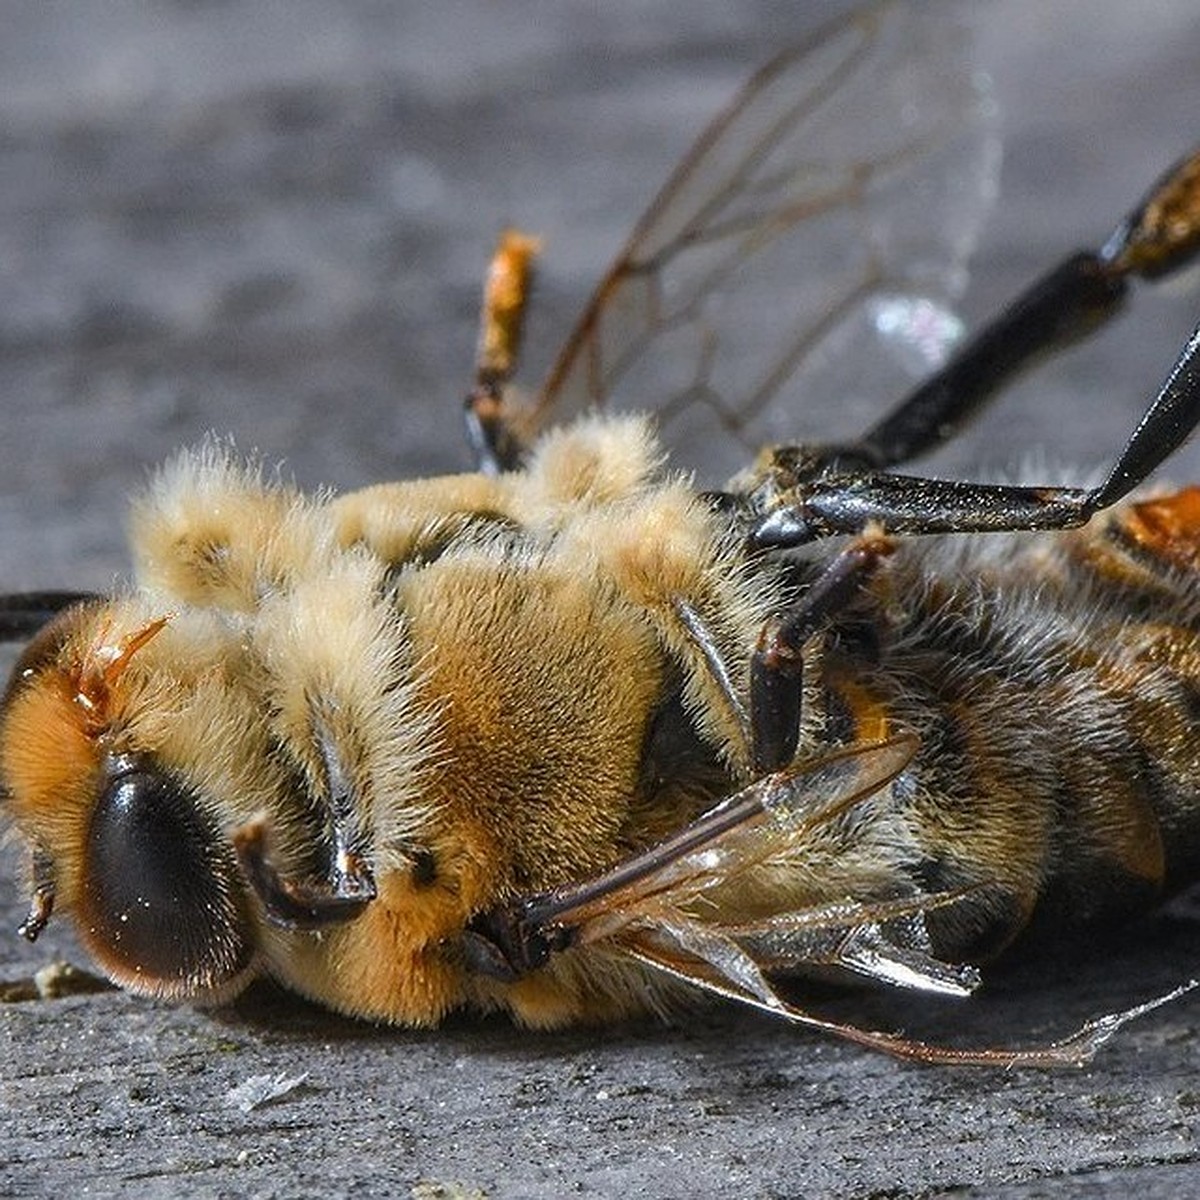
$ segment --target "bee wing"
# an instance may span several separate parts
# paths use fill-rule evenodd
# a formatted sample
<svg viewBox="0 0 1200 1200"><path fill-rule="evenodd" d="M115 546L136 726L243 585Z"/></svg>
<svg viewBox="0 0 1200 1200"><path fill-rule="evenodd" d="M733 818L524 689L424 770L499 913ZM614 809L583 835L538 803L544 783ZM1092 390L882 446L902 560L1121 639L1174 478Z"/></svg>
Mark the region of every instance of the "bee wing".
<svg viewBox="0 0 1200 1200"><path fill-rule="evenodd" d="M967 6L952 0L886 0L868 5L766 65L704 133L652 204L587 306L531 408L516 424L524 436L587 407L615 404L655 412L670 444L710 470L728 474L763 443L795 440L794 401L812 388L874 413L885 381L918 376L938 366L962 330L948 305L965 283L965 262L995 186L999 155L990 101L969 61ZM729 456L714 463L714 445Z"/></svg>
<svg viewBox="0 0 1200 1200"><path fill-rule="evenodd" d="M917 891L897 899L869 902L846 901L775 914L755 923L720 927L720 932L748 953L763 970L773 973L792 973L811 966L837 967L893 986L960 997L970 994L980 983L980 974L974 966L946 963L934 958L924 916L936 908L955 904L971 891L967 889L933 894Z"/></svg>
<svg viewBox="0 0 1200 1200"><path fill-rule="evenodd" d="M930 910L957 902L964 892L922 893L868 902L850 900L773 913L745 924L722 923L719 906L695 902L769 858L793 855L816 830L875 797L904 770L916 749L916 738L903 736L835 752L756 781L672 838L594 880L525 900L521 905L525 936L532 929L554 944L556 934L568 929L573 945L604 944L692 986L813 1029L900 1057L931 1064L1009 1066L1081 1066L1123 1025L1197 987L1196 980L1141 1005L1095 1018L1061 1041L1026 1049L949 1047L828 1020L797 1007L782 996L768 976L808 967L837 967L895 986L954 996L968 995L980 982L974 967L941 962L933 955L924 920Z"/></svg>
<svg viewBox="0 0 1200 1200"><path fill-rule="evenodd" d="M907 735L836 751L756 780L669 839L633 857L605 875L525 900L523 907L525 924L572 929L577 944L604 940L658 912L687 905L715 886L727 883L750 868L803 842L810 831L878 792L904 769L916 749L916 738Z"/></svg>
<svg viewBox="0 0 1200 1200"><path fill-rule="evenodd" d="M695 901L764 862L795 857L816 830L873 797L904 769L916 748L915 738L900 737L839 751L755 782L676 836L598 880L554 894L554 925L574 929L576 945L613 940L634 951L660 944L665 935L681 946L721 948L718 958L728 964L747 958L760 970L787 972L814 966L837 967L893 985L960 996L968 994L980 981L974 968L943 963L933 957L923 918L928 910L958 900L959 894L921 894L874 902L846 901L769 914L747 925L720 922L720 903L697 905ZM760 974L752 993L766 1000Z"/></svg>
<svg viewBox="0 0 1200 1200"><path fill-rule="evenodd" d="M934 1044L884 1031L870 1030L821 1018L788 1002L772 987L755 958L730 938L695 921L684 919L658 925L629 940L624 949L634 958L702 990L752 1007L788 1021L902 1058L933 1065L1079 1067L1087 1064L1101 1047L1124 1025L1200 987L1200 981L1190 980L1171 991L1136 1006L1092 1019L1058 1042L1026 1049L990 1048L959 1048Z"/></svg>

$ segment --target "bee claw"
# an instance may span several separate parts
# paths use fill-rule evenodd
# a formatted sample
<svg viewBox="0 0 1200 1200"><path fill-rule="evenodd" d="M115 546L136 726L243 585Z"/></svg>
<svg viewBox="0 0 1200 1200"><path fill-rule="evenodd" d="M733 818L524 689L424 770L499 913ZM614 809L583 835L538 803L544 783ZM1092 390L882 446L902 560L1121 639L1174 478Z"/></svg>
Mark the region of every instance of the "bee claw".
<svg viewBox="0 0 1200 1200"><path fill-rule="evenodd" d="M356 858L354 874L335 873L328 886L317 886L284 878L267 859L266 822L257 818L233 830L232 839L238 862L243 874L260 900L271 923L286 929L314 929L351 920L358 916L377 895L376 883L368 867Z"/></svg>

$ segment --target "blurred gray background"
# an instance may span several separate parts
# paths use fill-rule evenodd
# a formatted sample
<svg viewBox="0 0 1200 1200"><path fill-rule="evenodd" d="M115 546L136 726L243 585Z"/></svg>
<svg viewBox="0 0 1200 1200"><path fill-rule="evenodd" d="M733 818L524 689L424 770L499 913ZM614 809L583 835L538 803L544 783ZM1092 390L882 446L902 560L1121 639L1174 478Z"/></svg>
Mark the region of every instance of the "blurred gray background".
<svg viewBox="0 0 1200 1200"><path fill-rule="evenodd" d="M470 374L480 276L497 229L514 221L546 238L532 357L552 347L670 165L751 68L841 6L749 0L400 3L220 0L5 3L0 54L0 572L3 588L106 587L124 570L123 499L169 451L213 429L288 466L302 484L350 487L398 475L464 468L458 401ZM172 1195L404 1195L457 1181L493 1196L608 1195L890 1196L1193 1195L1197 1189L1197 1003L1185 1001L1132 1027L1084 1073L919 1071L737 1013L715 1012L668 1031L654 1026L545 1037L463 1020L434 1035L363 1029L261 991L225 1015L194 1013L111 994L0 1007L0 1192ZM998 203L977 256L964 310L976 321L1059 254L1102 237L1155 176L1200 136L1200 12L1193 1L993 0L978 10L980 52L1002 111L1006 154ZM1147 292L1116 328L1030 377L934 466L956 471L1023 461L1101 463L1113 456L1200 315L1200 294L1173 287ZM839 999L843 1016L976 1043L1048 1040L1093 1014L1150 996L1196 971L1197 917L1186 904L1097 954L1004 975L969 1006ZM20 979L59 953L83 961L57 927L34 948L0 936L4 977ZM308 1079L273 1105L242 1113L229 1093L250 1076L306 1073ZM835 397L813 397L797 417L797 437L839 436ZM1200 455L1191 447L1170 468L1176 479L1200 478ZM22 901L6 884L0 928L16 926Z"/></svg>

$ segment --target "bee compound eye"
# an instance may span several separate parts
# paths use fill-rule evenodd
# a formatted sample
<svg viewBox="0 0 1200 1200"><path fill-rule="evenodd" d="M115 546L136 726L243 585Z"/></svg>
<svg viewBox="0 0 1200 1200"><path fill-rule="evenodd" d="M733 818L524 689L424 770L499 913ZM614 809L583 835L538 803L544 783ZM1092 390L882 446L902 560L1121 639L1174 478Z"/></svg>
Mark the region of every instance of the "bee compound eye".
<svg viewBox="0 0 1200 1200"><path fill-rule="evenodd" d="M112 765L104 791L91 817L82 894L82 928L93 952L119 981L138 990L185 996L217 989L233 980L249 963L250 947L245 925L242 890L232 853L194 791L171 774L136 759L117 759Z"/></svg>

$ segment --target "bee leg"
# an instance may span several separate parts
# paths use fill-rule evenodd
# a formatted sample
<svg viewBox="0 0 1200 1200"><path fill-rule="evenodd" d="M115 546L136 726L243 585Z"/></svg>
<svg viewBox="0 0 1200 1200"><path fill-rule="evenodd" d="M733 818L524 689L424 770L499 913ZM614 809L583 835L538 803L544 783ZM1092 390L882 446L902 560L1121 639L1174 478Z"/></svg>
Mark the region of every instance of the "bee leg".
<svg viewBox="0 0 1200 1200"><path fill-rule="evenodd" d="M270 921L284 928L314 928L355 918L378 894L369 859L369 837L362 828L359 799L351 773L346 769L335 735L321 715L314 715L312 730L325 770L319 794L310 800L323 827L321 839L322 858L313 881L283 878L267 859L266 822L256 819L234 831L233 839L242 872L258 896Z"/></svg>
<svg viewBox="0 0 1200 1200"><path fill-rule="evenodd" d="M32 852L32 871L33 891L28 912L16 932L30 942L35 942L48 923L52 914L56 892L55 871L53 858L42 848L34 848Z"/></svg>
<svg viewBox="0 0 1200 1200"><path fill-rule="evenodd" d="M459 942L464 964L472 972L511 981L543 966L553 954L590 941L612 938L621 929L621 905L609 901L620 894L633 905L638 885L647 884L673 864L731 832L763 812L763 788L768 785L759 780L664 840L627 858L611 870L587 880L543 892L511 898L474 916ZM912 746L897 739L876 761L888 760L887 779L900 769L889 754L899 748L904 763L912 756ZM855 792L856 796L874 792L886 779L872 779L866 792ZM835 753L833 759L847 759L846 753ZM651 883L651 892L661 890Z"/></svg>
<svg viewBox="0 0 1200 1200"><path fill-rule="evenodd" d="M575 939L574 930L542 919L535 911L544 897L519 898L511 903L499 905L476 915L462 935L460 943L464 964L471 973L511 982L543 966L553 953L569 948Z"/></svg>
<svg viewBox="0 0 1200 1200"><path fill-rule="evenodd" d="M796 604L764 627L750 664L750 693L752 756L755 772L759 775L782 769L793 760L799 739L803 674L803 650L808 641L851 603L859 589L894 548L894 543L880 532L866 532L837 554Z"/></svg>
<svg viewBox="0 0 1200 1200"><path fill-rule="evenodd" d="M533 277L533 260L539 248L538 240L513 229L502 232L485 279L477 354L475 383L465 401L466 432L480 472L493 476L519 467L524 447L512 427L510 406L504 394L517 366L525 313Z"/></svg>
<svg viewBox="0 0 1200 1200"><path fill-rule="evenodd" d="M905 398L903 402L853 444L827 449L830 459L860 463L872 469L882 469L915 459L952 437L1036 357L1068 347L1104 324L1122 310L1128 289L1126 277L1111 270L1097 254L1079 252L1037 280L995 319L986 325L938 371Z"/></svg>
<svg viewBox="0 0 1200 1200"><path fill-rule="evenodd" d="M1122 310L1132 276L1153 280L1182 269L1200 250L1200 149L1174 164L1121 222L1099 250L1076 253L1037 280L961 348L945 366L903 400L900 405L854 443L816 448L817 457L825 464L836 463L878 470L910 461L954 436L1009 380L1037 358L1061 350L1095 332Z"/></svg>
<svg viewBox="0 0 1200 1200"><path fill-rule="evenodd" d="M1139 423L1105 481L1094 489L989 485L881 473L826 475L767 496L759 505L761 517L751 512L750 542L757 547L789 548L834 535L858 533L877 523L891 535L1067 529L1085 524L1096 513L1121 500L1182 444L1200 422L1200 328L1196 328L1166 382Z"/></svg>
<svg viewBox="0 0 1200 1200"><path fill-rule="evenodd" d="M266 822L255 819L233 830L232 841L242 873L262 903L268 919L277 926L288 929L314 929L350 920L359 915L376 896L376 888L370 872L363 863L347 863L348 871L335 875L326 886L315 887L309 884L284 878L268 860Z"/></svg>

